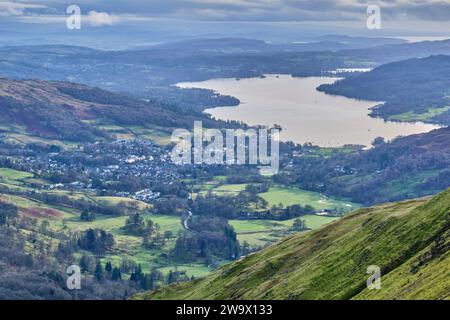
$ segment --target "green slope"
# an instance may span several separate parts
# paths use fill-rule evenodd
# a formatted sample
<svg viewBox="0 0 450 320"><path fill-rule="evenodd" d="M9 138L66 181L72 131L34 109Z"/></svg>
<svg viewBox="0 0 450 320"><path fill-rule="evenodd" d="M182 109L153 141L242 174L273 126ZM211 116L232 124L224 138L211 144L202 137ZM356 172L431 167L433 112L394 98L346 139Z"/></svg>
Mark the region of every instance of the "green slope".
<svg viewBox="0 0 450 320"><path fill-rule="evenodd" d="M292 236L279 243L260 252L220 268L209 276L189 283L165 287L153 292L137 295L135 299L415 299L450 299L450 259L449 255L450 189L436 197L383 205L358 210L333 223L315 231ZM366 271L369 265L378 265L382 271L382 286L380 290L367 290L366 285L367 276Z"/></svg>

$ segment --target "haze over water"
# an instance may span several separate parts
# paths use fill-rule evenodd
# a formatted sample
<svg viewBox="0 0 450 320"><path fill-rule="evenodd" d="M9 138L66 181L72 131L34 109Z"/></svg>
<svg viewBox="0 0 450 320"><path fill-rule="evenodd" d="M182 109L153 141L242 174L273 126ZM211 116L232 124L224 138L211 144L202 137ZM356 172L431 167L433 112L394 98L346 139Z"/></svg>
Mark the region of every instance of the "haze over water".
<svg viewBox="0 0 450 320"><path fill-rule="evenodd" d="M292 141L303 144L308 142L325 147L334 147L349 144L357 144L369 146L376 137L384 137L387 141L396 137L431 131L439 126L422 123L408 123L386 122L382 119L369 117L370 109L380 102L362 101L339 96L332 96L315 90L320 84L329 84L335 82L337 78L321 77L297 78L286 75L269 75L265 78L235 79L215 79L201 82L185 83L178 83L178 87L211 89L221 94L234 96L241 101L240 106L211 108L204 111L218 119L242 121L250 125L269 125L278 124L283 128L281 139L285 141Z"/></svg>

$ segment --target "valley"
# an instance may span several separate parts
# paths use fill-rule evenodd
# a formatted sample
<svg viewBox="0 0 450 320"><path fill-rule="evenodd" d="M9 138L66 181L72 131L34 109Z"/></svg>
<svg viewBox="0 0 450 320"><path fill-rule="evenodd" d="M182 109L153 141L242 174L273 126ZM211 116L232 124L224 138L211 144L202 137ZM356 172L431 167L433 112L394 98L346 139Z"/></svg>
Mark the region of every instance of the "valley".
<svg viewBox="0 0 450 320"><path fill-rule="evenodd" d="M199 39L163 43L131 50L105 50L63 45L0 47L0 271L0 299L270 299L394 299L401 298L448 299L448 204L450 181L450 130L448 126L449 40L409 44L397 39L328 36L311 43L275 43L239 38ZM276 174L262 175L257 165L175 164L170 157L174 146L171 136L174 129L192 130L195 121L201 121L205 129L256 129L260 125L281 125L280 170ZM370 292L364 289L366 265L381 265L388 291ZM81 267L83 288L79 293L68 290L64 282L69 265Z"/></svg>
<svg viewBox="0 0 450 320"><path fill-rule="evenodd" d="M240 300L259 299L263 300L278 299L304 299L308 300L327 299L449 299L448 279L450 275L449 250L449 225L450 191L448 190L435 197L382 205L358 210L335 222L315 231L292 236L260 252L218 269L209 276L189 283L165 287L150 293L135 295L135 299L226 299ZM370 290L366 288L366 268L370 265L378 265L382 271L382 286L380 290Z"/></svg>

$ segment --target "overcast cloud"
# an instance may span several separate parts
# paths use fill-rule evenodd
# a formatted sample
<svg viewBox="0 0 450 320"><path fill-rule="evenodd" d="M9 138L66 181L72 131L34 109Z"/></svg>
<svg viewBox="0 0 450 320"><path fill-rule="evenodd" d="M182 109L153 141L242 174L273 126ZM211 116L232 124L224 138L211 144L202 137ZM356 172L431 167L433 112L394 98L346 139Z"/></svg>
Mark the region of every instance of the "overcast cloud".
<svg viewBox="0 0 450 320"><path fill-rule="evenodd" d="M0 0L0 16L20 19L25 16L42 16L63 15L68 4L78 4L86 14L91 11L104 14L103 18L107 19L106 15L113 15L115 23L134 19L167 18L173 18L189 20L220 20L263 21L333 21L360 20L369 4L378 4L382 9L385 19L390 20L408 19L421 20L438 20L445 21L450 20L450 0L387 0L383 1L355 0L70 0Z"/></svg>

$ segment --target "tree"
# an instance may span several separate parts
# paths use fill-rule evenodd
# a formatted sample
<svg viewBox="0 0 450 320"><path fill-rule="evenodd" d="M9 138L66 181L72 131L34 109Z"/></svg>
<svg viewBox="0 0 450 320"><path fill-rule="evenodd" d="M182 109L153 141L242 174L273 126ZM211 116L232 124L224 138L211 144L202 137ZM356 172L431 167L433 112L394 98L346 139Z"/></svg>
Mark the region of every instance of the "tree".
<svg viewBox="0 0 450 320"><path fill-rule="evenodd" d="M303 220L301 220L297 218L297 219L294 220L293 226L293 230L298 231L302 231L306 228L305 221Z"/></svg>
<svg viewBox="0 0 450 320"><path fill-rule="evenodd" d="M90 212L87 210L83 210L81 214L80 215L80 220L85 221L95 221L96 217L96 216L95 212Z"/></svg>
<svg viewBox="0 0 450 320"><path fill-rule="evenodd" d="M142 277L143 277L142 269L141 265L138 265L131 274L130 277L130 281L139 282L140 282Z"/></svg>
<svg viewBox="0 0 450 320"><path fill-rule="evenodd" d="M118 281L122 279L121 272L119 268L115 267L114 267L112 271L112 275L111 277L112 281Z"/></svg>
<svg viewBox="0 0 450 320"><path fill-rule="evenodd" d="M40 226L40 233L43 235L47 235L48 233L48 229L50 225L50 224L47 220L43 220Z"/></svg>
<svg viewBox="0 0 450 320"><path fill-rule="evenodd" d="M386 143L383 137L376 137L372 142L372 146L376 147L379 146L380 146Z"/></svg>
<svg viewBox="0 0 450 320"><path fill-rule="evenodd" d="M109 273L111 273L113 269L111 262L108 261L105 266L105 271Z"/></svg>
<svg viewBox="0 0 450 320"><path fill-rule="evenodd" d="M123 228L127 234L139 235L142 236L146 232L146 228L145 221L143 215L137 212L136 213L128 218L125 222L125 224ZM152 228L153 224L154 223L148 223L147 226Z"/></svg>
<svg viewBox="0 0 450 320"><path fill-rule="evenodd" d="M174 283L176 280L173 272L171 271L173 270L169 270L169 274L167 279L167 283L170 284Z"/></svg>
<svg viewBox="0 0 450 320"><path fill-rule="evenodd" d="M80 258L79 265L82 273L88 272L90 269L91 260L89 256L85 255L84 255Z"/></svg>
<svg viewBox="0 0 450 320"><path fill-rule="evenodd" d="M18 215L18 210L16 206L4 202L0 202L0 225L3 225L12 222Z"/></svg>
<svg viewBox="0 0 450 320"><path fill-rule="evenodd" d="M173 238L173 232L169 230L166 230L164 233L164 238L168 240L172 238Z"/></svg>
<svg viewBox="0 0 450 320"><path fill-rule="evenodd" d="M242 254L244 255L248 255L251 251L250 244L246 241L244 241L242 245Z"/></svg>
<svg viewBox="0 0 450 320"><path fill-rule="evenodd" d="M98 254L103 253L108 250L111 250L114 245L114 239L112 234L108 233L101 229L88 229L83 233L78 241L78 244L82 249L90 251Z"/></svg>
<svg viewBox="0 0 450 320"><path fill-rule="evenodd" d="M150 275L150 284L149 282L150 289L153 289L164 283L164 277L163 273L156 269L152 269Z"/></svg>
<svg viewBox="0 0 450 320"><path fill-rule="evenodd" d="M55 257L59 260L61 261L68 260L72 257L73 251L71 244L67 243L60 242L57 247L55 254Z"/></svg>
<svg viewBox="0 0 450 320"><path fill-rule="evenodd" d="M147 290L151 287L150 286L149 283L150 285L149 276L146 274L142 274L140 278L140 285L142 289Z"/></svg>
<svg viewBox="0 0 450 320"><path fill-rule="evenodd" d="M100 261L98 261L95 268L94 275L97 281L101 281L103 278L103 269Z"/></svg>

